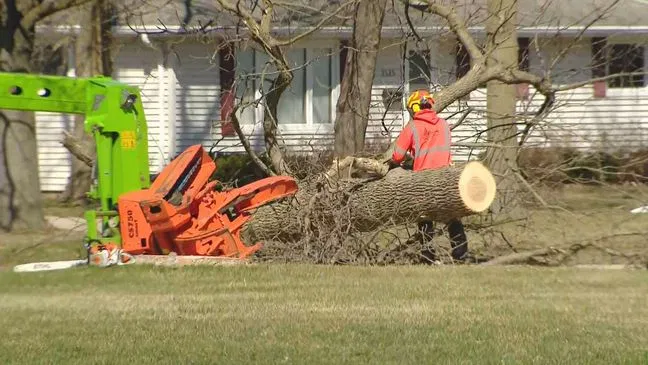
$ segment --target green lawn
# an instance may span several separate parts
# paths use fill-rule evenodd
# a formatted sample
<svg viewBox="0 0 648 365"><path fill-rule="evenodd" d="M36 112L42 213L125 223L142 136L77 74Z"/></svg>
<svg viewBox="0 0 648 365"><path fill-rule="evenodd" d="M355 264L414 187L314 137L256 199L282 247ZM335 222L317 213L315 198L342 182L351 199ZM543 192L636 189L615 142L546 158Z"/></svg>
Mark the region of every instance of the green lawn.
<svg viewBox="0 0 648 365"><path fill-rule="evenodd" d="M56 272L19 274L0 272L0 363L131 364L261 363L326 364L354 363L369 364L648 364L648 271L480 267L326 267L287 265L257 265L253 266L161 268L141 266L118 267L106 269L84 268Z"/></svg>

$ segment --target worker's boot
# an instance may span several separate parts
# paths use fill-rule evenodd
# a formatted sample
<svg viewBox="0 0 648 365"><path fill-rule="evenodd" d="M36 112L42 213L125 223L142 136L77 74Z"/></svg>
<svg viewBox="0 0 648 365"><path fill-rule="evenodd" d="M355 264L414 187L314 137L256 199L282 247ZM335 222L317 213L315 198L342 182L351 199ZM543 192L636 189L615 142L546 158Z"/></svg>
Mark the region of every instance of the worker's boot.
<svg viewBox="0 0 648 365"><path fill-rule="evenodd" d="M448 233L451 244L452 250L451 254L454 261L465 262L468 258L468 246L467 237L465 233L464 227L461 221L457 219L452 219L447 225Z"/></svg>

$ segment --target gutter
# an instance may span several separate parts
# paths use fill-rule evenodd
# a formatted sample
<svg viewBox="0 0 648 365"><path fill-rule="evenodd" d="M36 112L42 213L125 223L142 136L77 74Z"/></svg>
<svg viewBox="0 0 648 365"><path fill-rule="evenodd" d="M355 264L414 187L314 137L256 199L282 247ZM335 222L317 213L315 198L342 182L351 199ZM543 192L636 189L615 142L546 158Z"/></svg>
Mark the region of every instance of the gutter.
<svg viewBox="0 0 648 365"><path fill-rule="evenodd" d="M648 35L648 26L593 26L589 27L579 26L566 27L546 26L535 26L531 27L521 27L517 29L518 35L523 37L542 36L554 36L558 35L567 37L582 36L607 36L616 34L629 35ZM112 27L112 35L117 38L129 38L136 37L145 32L149 38L172 38L178 36L184 36L197 33L197 31L187 30L180 26L167 26L165 30L161 30L157 26L141 27L118 26ZM352 37L352 27L323 27L313 33L311 37L317 39L334 37L344 39ZM37 26L36 32L44 34L74 35L83 30L81 26L60 26ZM232 26L207 27L203 32L207 34L212 34L216 37L224 36L231 32L238 32L240 36L248 33L245 29ZM280 36L291 36L314 28L311 27L291 27L283 26L274 28L273 33ZM431 36L450 32L450 27L435 26L415 28L421 36ZM382 30L382 36L389 38L402 38L404 34L404 28L395 26L385 26ZM474 35L486 35L485 27L468 27L469 32Z"/></svg>

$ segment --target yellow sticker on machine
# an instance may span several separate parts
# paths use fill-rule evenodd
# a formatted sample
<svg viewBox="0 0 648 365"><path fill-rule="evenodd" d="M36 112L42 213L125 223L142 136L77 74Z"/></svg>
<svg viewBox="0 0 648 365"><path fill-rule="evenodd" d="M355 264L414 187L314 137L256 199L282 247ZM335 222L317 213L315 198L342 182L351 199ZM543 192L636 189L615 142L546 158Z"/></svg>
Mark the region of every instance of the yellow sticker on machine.
<svg viewBox="0 0 648 365"><path fill-rule="evenodd" d="M121 147L124 149L135 149L136 145L136 136L134 131L122 131L121 136Z"/></svg>

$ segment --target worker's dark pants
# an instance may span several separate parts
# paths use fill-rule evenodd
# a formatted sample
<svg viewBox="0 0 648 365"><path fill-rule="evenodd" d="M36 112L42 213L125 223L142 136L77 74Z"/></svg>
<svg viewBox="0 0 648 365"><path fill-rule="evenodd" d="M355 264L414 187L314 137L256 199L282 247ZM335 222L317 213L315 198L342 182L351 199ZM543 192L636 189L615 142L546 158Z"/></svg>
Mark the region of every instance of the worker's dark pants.
<svg viewBox="0 0 648 365"><path fill-rule="evenodd" d="M460 260L464 259L468 249L468 244L467 239L462 222L458 219L454 219L448 222L446 226L451 244L452 251L451 254L454 260ZM418 224L419 232L421 230L423 242L431 240L434 235L434 222L429 220L421 220ZM431 260L435 260L436 256L432 249L426 249L423 253L423 255Z"/></svg>

